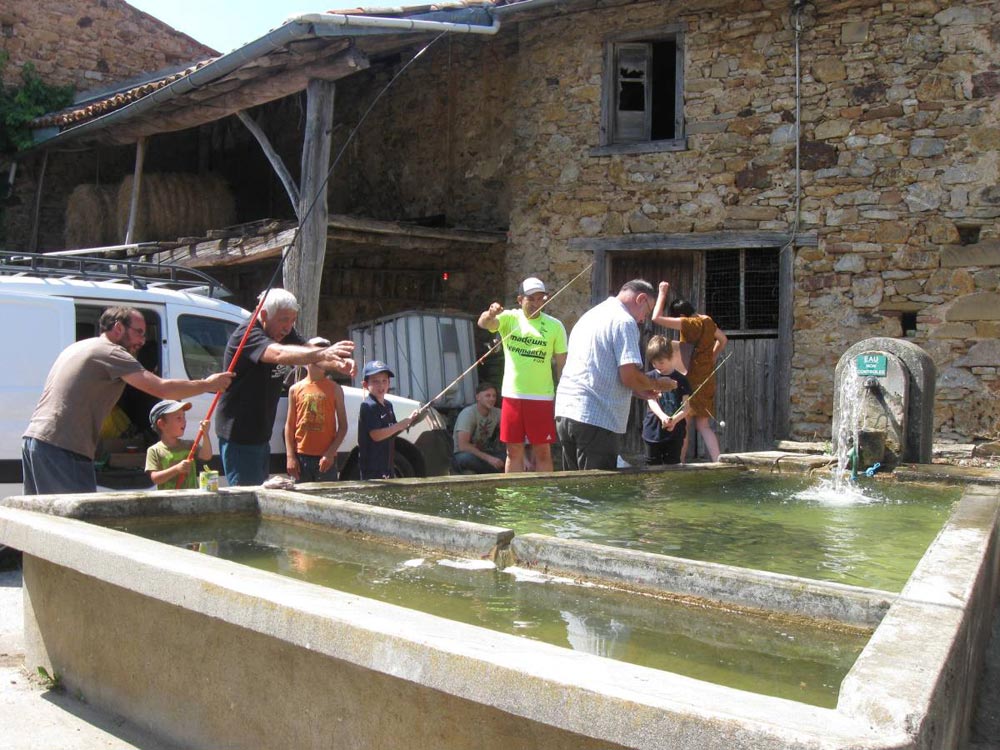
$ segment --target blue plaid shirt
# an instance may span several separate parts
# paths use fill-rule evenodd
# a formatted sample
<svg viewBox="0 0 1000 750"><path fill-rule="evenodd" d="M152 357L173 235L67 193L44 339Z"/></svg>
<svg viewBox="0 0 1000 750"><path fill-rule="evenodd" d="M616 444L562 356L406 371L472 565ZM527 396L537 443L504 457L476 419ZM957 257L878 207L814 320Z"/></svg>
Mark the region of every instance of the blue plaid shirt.
<svg viewBox="0 0 1000 750"><path fill-rule="evenodd" d="M572 329L569 340L567 360L558 385L555 406L555 415L623 434L626 430L632 393L620 380L619 367L627 364L642 365L642 357L639 344L640 334L637 323L621 301L615 297L611 297L586 312Z"/></svg>

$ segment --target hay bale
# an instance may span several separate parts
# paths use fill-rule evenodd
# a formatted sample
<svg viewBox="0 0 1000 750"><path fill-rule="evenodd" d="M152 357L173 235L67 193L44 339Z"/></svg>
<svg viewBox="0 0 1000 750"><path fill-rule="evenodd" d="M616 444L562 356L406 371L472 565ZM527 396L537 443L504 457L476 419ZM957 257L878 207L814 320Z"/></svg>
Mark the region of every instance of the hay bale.
<svg viewBox="0 0 1000 750"><path fill-rule="evenodd" d="M186 236L203 236L210 229L223 227L234 223L236 218L235 200L224 178L216 174L199 175L184 173L162 173L143 175L133 241L171 240ZM122 181L117 196L117 224L123 238L127 229L133 179L130 175Z"/></svg>
<svg viewBox="0 0 1000 750"><path fill-rule="evenodd" d="M86 184L82 184L73 189L68 199L64 217L64 238L66 248L89 248L116 244L121 240L116 231L115 214L116 195L118 191L117 187Z"/></svg>

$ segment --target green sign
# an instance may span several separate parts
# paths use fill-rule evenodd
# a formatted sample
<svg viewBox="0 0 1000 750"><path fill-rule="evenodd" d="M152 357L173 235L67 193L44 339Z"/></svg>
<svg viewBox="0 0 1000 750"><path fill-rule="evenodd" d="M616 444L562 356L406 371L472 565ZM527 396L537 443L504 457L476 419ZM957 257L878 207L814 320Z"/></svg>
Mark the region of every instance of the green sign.
<svg viewBox="0 0 1000 750"><path fill-rule="evenodd" d="M887 373L887 357L883 354L868 353L856 356L856 367L857 375L862 376L868 376L885 377Z"/></svg>

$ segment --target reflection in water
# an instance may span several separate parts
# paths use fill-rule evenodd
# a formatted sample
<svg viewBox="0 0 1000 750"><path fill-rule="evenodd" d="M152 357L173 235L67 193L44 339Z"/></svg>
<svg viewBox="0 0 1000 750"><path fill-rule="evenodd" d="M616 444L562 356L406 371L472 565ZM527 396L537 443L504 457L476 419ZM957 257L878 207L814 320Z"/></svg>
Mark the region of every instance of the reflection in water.
<svg viewBox="0 0 1000 750"><path fill-rule="evenodd" d="M484 561L412 556L411 550L354 537L345 533L257 518L195 520L172 518L164 519L130 519L114 524L127 531L181 546L198 545L199 550L214 550L220 557L354 594L510 634L735 687L824 706L834 706L840 682L867 641L867 634L834 632L780 619L747 616L705 607L685 606L673 600L635 594L513 567L500 571Z"/></svg>
<svg viewBox="0 0 1000 750"><path fill-rule="evenodd" d="M628 638L630 629L626 624L614 619L603 621L591 616L581 615L565 610L559 613L567 625L567 639L574 649L601 656L620 659L624 649L624 643ZM619 648L619 641L623 642Z"/></svg>

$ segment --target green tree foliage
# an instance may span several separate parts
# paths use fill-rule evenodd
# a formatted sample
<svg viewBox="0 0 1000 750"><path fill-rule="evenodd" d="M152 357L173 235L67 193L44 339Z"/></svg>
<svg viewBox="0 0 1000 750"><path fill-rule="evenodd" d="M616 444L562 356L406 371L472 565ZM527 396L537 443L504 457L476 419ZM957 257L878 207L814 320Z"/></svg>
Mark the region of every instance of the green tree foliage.
<svg viewBox="0 0 1000 750"><path fill-rule="evenodd" d="M22 82L20 86L4 86L0 81L0 154L9 154L28 147L33 143L28 123L43 114L64 108L72 102L74 93L74 86L51 86L42 81L31 63L26 63L21 70ZM8 62L8 54L0 52L0 73Z"/></svg>

